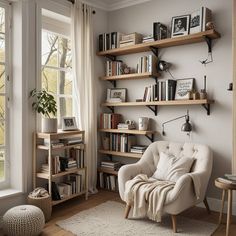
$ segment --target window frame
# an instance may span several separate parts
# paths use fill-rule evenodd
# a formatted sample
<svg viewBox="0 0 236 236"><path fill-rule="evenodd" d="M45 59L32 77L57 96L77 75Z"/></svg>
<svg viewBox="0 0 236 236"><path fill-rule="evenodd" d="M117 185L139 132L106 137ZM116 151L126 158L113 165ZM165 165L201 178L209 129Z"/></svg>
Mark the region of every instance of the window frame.
<svg viewBox="0 0 236 236"><path fill-rule="evenodd" d="M0 0L0 7L5 9L5 92L4 93L0 93L0 96L5 96L5 123L4 121L5 129L5 145L0 148L4 150L5 150L5 156L4 167L5 179L2 181L0 181L0 190L5 189L10 187L11 180L10 178L11 174L11 170L10 149L10 104L11 90L10 81L12 77L11 65L12 57L11 55L12 51L12 29L11 25L12 19L12 13L11 4L8 2L4 0Z"/></svg>

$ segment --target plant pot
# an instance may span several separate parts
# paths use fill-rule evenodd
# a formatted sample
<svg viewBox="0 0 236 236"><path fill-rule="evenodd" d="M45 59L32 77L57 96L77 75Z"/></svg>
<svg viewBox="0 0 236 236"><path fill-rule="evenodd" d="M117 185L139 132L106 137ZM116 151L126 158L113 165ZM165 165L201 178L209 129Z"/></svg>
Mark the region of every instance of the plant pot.
<svg viewBox="0 0 236 236"><path fill-rule="evenodd" d="M57 118L42 118L42 132L45 133L56 133L57 131Z"/></svg>

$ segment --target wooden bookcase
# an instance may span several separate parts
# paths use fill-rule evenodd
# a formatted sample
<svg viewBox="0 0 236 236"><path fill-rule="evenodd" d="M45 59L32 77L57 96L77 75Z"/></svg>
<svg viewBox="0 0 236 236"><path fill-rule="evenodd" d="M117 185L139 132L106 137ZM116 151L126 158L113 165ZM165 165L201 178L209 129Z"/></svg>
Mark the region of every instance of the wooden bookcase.
<svg viewBox="0 0 236 236"><path fill-rule="evenodd" d="M38 179L43 179L47 180L49 193L51 196L52 192L52 182L62 177L64 177L74 173L78 173L80 171L84 171L84 177L85 175L84 184L85 188L80 191L79 193L73 194L60 200L52 201L52 206L59 204L66 201L84 194L86 200L88 196L88 186L87 179L88 181L87 171L87 167L79 168L69 170L60 172L56 174L53 174L52 169L53 169L52 164L53 164L52 159L53 152L58 153L74 148L79 149L85 151L84 136L84 131L75 130L77 131L63 131L56 133L37 133L36 131L33 135L33 188L40 187L37 185ZM52 147L52 141L62 139L81 137L82 135L82 143L78 144L67 145L59 147ZM42 158L42 155L45 159L45 156L48 157L48 163L49 173L43 173L39 171L39 165L37 165L38 158ZM48 142L47 146L43 143L46 138ZM38 152L41 150L46 153L41 153L41 157Z"/></svg>
<svg viewBox="0 0 236 236"><path fill-rule="evenodd" d="M112 49L105 51L97 52L97 55L100 56L106 57L111 60L116 60L116 57L119 56L138 53L145 52L151 52L158 57L159 49L190 44L198 43L202 42L206 42L208 48L208 52L212 50L212 40L216 39L221 37L220 33L214 30L208 30L203 32L192 34L175 38L169 38L156 41L143 43L125 47ZM152 110L156 116L158 107L159 106L186 106L199 105L203 107L206 111L208 116L210 113L210 105L214 103L214 100L206 99L196 100L179 100L163 101L141 102L129 102L111 103L105 102L100 105L103 107L107 107L113 112L115 111L115 107L126 107L145 106ZM120 75L110 76L104 76L99 78L100 80L105 81L110 81L116 88L116 81L129 80L137 80L151 78L156 79L156 83L159 76L158 72L153 74L148 72L146 73L137 73ZM149 131L128 130L126 131L122 130L106 129L100 129L99 132L116 133L122 133L140 135L144 135L153 141L153 136L155 132ZM141 158L142 154L117 152L108 150L101 150L101 149L97 152L111 156L118 156L122 158L128 157L137 159ZM98 172L102 172L110 174L117 175L117 171L111 171L107 169L103 168L98 168Z"/></svg>

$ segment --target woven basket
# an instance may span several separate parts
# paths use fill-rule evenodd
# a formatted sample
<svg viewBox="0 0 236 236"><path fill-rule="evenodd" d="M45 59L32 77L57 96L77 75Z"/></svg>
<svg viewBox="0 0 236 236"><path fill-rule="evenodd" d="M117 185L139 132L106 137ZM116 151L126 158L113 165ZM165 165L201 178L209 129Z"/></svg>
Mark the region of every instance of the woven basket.
<svg viewBox="0 0 236 236"><path fill-rule="evenodd" d="M33 205L38 207L43 211L45 218L45 220L46 222L50 220L52 211L52 207L51 198L50 196L44 197L34 198L30 196L28 196L28 204Z"/></svg>

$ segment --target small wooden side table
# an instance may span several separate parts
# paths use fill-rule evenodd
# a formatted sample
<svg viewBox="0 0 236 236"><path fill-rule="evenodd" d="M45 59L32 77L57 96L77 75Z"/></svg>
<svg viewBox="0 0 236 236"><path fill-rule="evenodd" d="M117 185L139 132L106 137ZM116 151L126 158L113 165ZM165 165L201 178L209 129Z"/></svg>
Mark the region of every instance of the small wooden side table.
<svg viewBox="0 0 236 236"><path fill-rule="evenodd" d="M223 190L222 195L221 209L219 219L219 224L221 224L223 212L225 198L226 190L228 193L228 199L227 216L226 232L226 236L230 235L229 234L229 229L231 221L232 209L232 200L233 190L236 190L236 184L226 183L222 182L218 179L216 179L215 182L215 186Z"/></svg>

